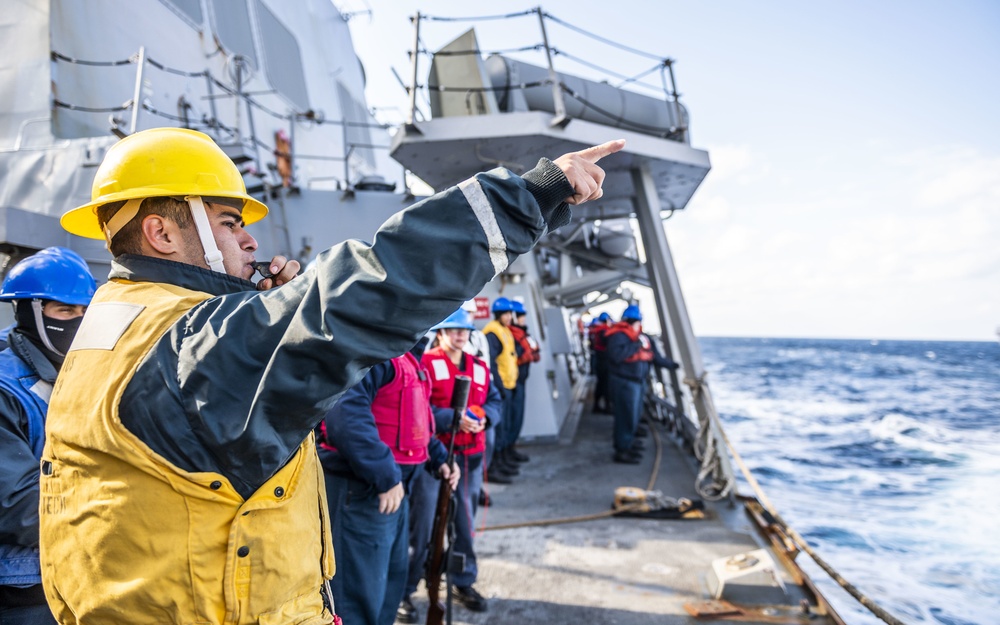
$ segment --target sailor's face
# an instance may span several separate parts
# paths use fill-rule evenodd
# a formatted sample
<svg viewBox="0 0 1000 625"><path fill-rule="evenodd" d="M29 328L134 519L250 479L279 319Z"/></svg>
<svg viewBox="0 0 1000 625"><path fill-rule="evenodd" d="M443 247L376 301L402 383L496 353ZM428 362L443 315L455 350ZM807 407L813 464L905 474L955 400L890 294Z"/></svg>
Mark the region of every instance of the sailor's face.
<svg viewBox="0 0 1000 625"><path fill-rule="evenodd" d="M87 308L86 306L69 304L50 300L43 303L42 312L43 316L58 320L67 321L83 316Z"/></svg>
<svg viewBox="0 0 1000 625"><path fill-rule="evenodd" d="M245 230L241 214L239 209L220 204L207 203L206 208L216 243L223 257L223 264L227 274L248 280L253 276L255 269L251 264L255 261L254 252L258 246L256 240Z"/></svg>
<svg viewBox="0 0 1000 625"><path fill-rule="evenodd" d="M471 330L456 328L443 329L440 341L446 348L457 351L461 351L469 340Z"/></svg>

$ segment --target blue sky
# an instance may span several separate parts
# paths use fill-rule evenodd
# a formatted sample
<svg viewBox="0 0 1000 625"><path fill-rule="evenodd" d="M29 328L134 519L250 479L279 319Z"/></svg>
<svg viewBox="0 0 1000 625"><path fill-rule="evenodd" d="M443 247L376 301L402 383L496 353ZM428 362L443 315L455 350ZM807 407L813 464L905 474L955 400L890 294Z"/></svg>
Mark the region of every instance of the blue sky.
<svg viewBox="0 0 1000 625"><path fill-rule="evenodd" d="M697 335L993 340L1000 323L1000 45L1000 2L833 1L602 2L558 0L541 4L546 11L571 24L652 53L673 58L679 89L691 116L692 145L709 151L714 168L687 208L667 222L667 232ZM465 16L514 12L534 7L538 2L475 3L446 0L376 2L337 0L342 11L373 11L351 18L351 31L367 73L369 105L404 108L406 97L389 68L409 76L407 53L412 37L409 15ZM564 29L549 25L551 44L631 76L651 64L603 47ZM480 39L483 48L529 44L538 39L537 18L510 20L501 39ZM467 25L435 23L424 28L425 41L434 48L462 32ZM587 71L560 59L559 70L582 74Z"/></svg>

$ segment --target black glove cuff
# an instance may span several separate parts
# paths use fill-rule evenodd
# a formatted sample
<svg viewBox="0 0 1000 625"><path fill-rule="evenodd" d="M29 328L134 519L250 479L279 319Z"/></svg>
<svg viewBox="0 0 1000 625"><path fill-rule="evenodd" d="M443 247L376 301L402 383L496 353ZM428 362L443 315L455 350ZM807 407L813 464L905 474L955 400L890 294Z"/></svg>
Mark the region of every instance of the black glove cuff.
<svg viewBox="0 0 1000 625"><path fill-rule="evenodd" d="M568 204L563 201L567 198L571 197L575 192L562 170L547 158L541 158L535 168L524 174L522 178L525 182L526 188L535 198L539 205L543 217L550 232L568 223L572 217L572 212Z"/></svg>

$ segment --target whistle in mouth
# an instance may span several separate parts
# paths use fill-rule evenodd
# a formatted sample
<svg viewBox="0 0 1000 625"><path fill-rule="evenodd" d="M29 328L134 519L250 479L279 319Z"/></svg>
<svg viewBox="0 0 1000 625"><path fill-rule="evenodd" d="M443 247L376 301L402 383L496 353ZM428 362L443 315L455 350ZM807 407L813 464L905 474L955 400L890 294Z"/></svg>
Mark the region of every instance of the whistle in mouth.
<svg viewBox="0 0 1000 625"><path fill-rule="evenodd" d="M264 279L268 279L273 277L277 274L270 272L270 262L259 261L251 263L254 268Z"/></svg>

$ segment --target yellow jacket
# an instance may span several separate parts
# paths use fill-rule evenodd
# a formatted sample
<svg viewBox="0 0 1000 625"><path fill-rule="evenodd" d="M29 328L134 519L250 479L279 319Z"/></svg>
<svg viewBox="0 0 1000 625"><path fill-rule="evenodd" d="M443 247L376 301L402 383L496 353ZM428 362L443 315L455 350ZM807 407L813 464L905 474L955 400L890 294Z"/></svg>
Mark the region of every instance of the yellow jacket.
<svg viewBox="0 0 1000 625"><path fill-rule="evenodd" d="M332 576L334 565L322 474L312 435L305 439L290 460L245 501L221 473L184 471L157 454L122 425L118 410L120 396L152 344L184 313L209 295L165 284L112 281L97 291L88 321L110 329L123 314L138 313L114 344L70 351L56 386L74 388L72 394L55 391L48 419L48 436L42 460L40 516L42 575L47 598L59 623L325 624L333 621L319 594L325 580ZM78 338L93 336L82 328Z"/></svg>
<svg viewBox="0 0 1000 625"><path fill-rule="evenodd" d="M500 342L502 349L495 357L498 375L504 388L510 390L516 387L518 376L518 368L515 341L509 328L494 319L483 328L483 334L494 334Z"/></svg>

